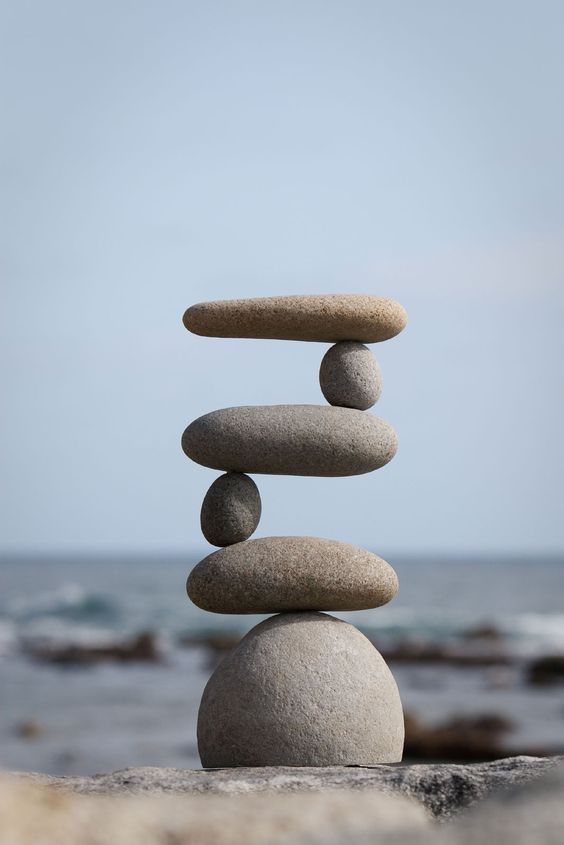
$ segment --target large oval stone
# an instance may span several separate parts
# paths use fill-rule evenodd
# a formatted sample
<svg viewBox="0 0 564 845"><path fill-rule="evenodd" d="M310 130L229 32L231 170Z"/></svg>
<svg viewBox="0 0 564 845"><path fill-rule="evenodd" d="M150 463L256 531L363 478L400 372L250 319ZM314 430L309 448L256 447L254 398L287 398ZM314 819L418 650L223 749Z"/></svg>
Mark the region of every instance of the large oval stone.
<svg viewBox="0 0 564 845"><path fill-rule="evenodd" d="M397 437L390 425L373 415L349 408L312 405L277 405L273 406L244 406L221 409L202 416L189 425L182 437L183 451L195 462L214 469L247 473L263 473L305 476L346 476L366 473L380 468L392 459L397 449Z"/></svg>
<svg viewBox="0 0 564 845"><path fill-rule="evenodd" d="M384 341L397 335L405 326L407 318L404 308L392 299L369 295L347 294L330 294L268 297L214 301L201 303L192 306L184 313L183 322L188 330L199 335L222 337L257 338L334 342L342 340L354 340L366 343Z"/></svg>
<svg viewBox="0 0 564 845"><path fill-rule="evenodd" d="M205 688L198 715L198 746L203 767L371 765L398 762L402 756L404 733L403 713L397 686L383 658L367 639L351 625L320 612L277 615L257 625L218 666Z"/></svg>
<svg viewBox="0 0 564 845"><path fill-rule="evenodd" d="M274 536L240 542L210 554L193 568L187 582L187 591L191 600L203 610L220 613L272 613L284 611L313 610L347 611L378 607L390 601L398 590L398 580L393 568L386 562L368 551L353 545L333 540L304 536Z"/></svg>

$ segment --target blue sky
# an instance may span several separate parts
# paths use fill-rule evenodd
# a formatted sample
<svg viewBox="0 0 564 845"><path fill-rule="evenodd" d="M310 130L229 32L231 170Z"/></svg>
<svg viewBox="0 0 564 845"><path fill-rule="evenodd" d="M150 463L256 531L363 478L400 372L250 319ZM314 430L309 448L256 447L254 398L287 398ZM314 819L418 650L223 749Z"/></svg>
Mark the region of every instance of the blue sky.
<svg viewBox="0 0 564 845"><path fill-rule="evenodd" d="M326 345L196 338L184 331L180 319L187 305L206 299L287 293L368 292L397 298L409 311L409 327L397 339L372 347L383 369L384 391L375 411L395 426L401 444L395 460L378 473L345 480L256 477L264 505L259 534L309 533L357 542L382 552L531 552L563 550L562 479L564 467L562 377L564 301L564 116L562 104L564 7L558 2L409 1L165 2L0 2L2 130L0 229L2 288L0 377L2 381L0 545L5 551L110 550L180 551L206 547L199 530L199 504L216 473L191 464L180 452L180 434L193 417L232 404L322 402L316 374Z"/></svg>

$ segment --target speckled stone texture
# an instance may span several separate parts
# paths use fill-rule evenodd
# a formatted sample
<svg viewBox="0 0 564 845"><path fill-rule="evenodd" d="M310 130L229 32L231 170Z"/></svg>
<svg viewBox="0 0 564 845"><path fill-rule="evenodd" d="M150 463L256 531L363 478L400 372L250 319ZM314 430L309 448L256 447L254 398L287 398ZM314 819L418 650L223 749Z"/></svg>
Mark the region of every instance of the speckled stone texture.
<svg viewBox="0 0 564 845"><path fill-rule="evenodd" d="M489 796L487 800L436 830L407 834L404 845L492 845L561 845L564 841L564 767L555 767L545 775L528 783L521 783L508 789Z"/></svg>
<svg viewBox="0 0 564 845"><path fill-rule="evenodd" d="M406 312L400 304L390 299L368 295L346 294L285 296L215 301L195 304L185 312L183 320L185 327L195 334L219 337L255 338L332 342L343 340L354 340L366 343L385 341L397 335L405 326L407 319Z"/></svg>
<svg viewBox="0 0 564 845"><path fill-rule="evenodd" d="M404 735L403 713L397 686L383 658L367 639L352 625L321 613L294 613L275 616L257 625L219 665L205 687L198 718L198 745L203 767L366 765L401 761Z"/></svg>
<svg viewBox="0 0 564 845"><path fill-rule="evenodd" d="M182 447L187 456L197 463L215 469L247 473L334 477L362 474L381 468L392 459L397 449L397 437L391 426L375 416L354 409L315 405L275 405L271 406L244 406L221 409L202 416L189 425L182 436Z"/></svg>
<svg viewBox="0 0 564 845"><path fill-rule="evenodd" d="M256 539L230 546L213 553L197 564L188 578L187 589L190 599L203 610L219 613L274 613L286 611L317 610L340 611L365 609L381 606L392 599L398 588L397 576L391 566L379 557L356 546L332 540L312 537L277 536Z"/></svg>
<svg viewBox="0 0 564 845"><path fill-rule="evenodd" d="M0 775L0 845L340 845L370 841L372 845L380 845L373 838L374 831L396 837L431 827L431 820L422 806L404 796L349 790L331 793L242 795L200 794L150 794L136 795L117 789L111 794L77 795L72 791L39 784L29 778Z"/></svg>
<svg viewBox="0 0 564 845"><path fill-rule="evenodd" d="M70 791L82 794L139 795L145 799L151 795L190 795L202 793L230 797L255 793L271 796L281 793L312 793L322 791L334 796L336 792L350 791L356 793L363 791L375 796L380 792L400 793L421 802L435 818L442 820L450 818L465 808L476 805L495 792L503 793L520 786L528 786L564 764L564 756L544 758L519 756L486 763L468 764L445 763L401 765L381 765L366 767L329 766L325 767L263 767L212 769L204 770L145 767L128 768L109 774L59 777L35 773L13 773L21 780L48 785L60 791Z"/></svg>
<svg viewBox="0 0 564 845"><path fill-rule="evenodd" d="M240 473L228 473L221 476L212 483L203 501L200 520L202 533L209 543L216 546L227 546L247 540L254 532L259 524L261 513L261 497L255 482L247 475Z"/></svg>
<svg viewBox="0 0 564 845"><path fill-rule="evenodd" d="M371 351L363 344L351 341L343 341L330 348L322 359L319 375L320 386L325 398L331 405L366 410L374 405L380 397L382 382L380 368Z"/></svg>

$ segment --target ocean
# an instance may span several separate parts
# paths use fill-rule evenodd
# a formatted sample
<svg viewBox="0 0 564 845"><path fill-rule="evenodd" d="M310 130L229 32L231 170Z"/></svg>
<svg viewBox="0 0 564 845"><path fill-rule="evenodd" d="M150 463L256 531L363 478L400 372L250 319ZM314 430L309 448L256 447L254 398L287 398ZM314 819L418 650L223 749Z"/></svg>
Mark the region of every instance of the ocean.
<svg viewBox="0 0 564 845"><path fill-rule="evenodd" d="M185 579L197 556L154 556L6 558L0 562L0 666L1 670L0 767L71 775L107 771L134 765L197 767L196 725L198 702L211 669L209 650L203 645L187 646L181 642L222 631L242 634L263 617L215 615L197 609L185 596ZM509 752L543 747L550 751L564 749L564 685L532 686L526 682L523 667L536 656L564 654L564 560L554 557L438 557L390 559L400 578L400 592L386 608L337 615L361 628L378 646L404 642L450 644L467 642L468 632L494 625L512 666L465 666L389 661L407 711L431 726L455 715L502 714L514 723L506 742ZM154 632L165 659L160 663L104 663L94 666L63 667L36 660L28 652L38 646L91 645L116 642L144 631Z"/></svg>

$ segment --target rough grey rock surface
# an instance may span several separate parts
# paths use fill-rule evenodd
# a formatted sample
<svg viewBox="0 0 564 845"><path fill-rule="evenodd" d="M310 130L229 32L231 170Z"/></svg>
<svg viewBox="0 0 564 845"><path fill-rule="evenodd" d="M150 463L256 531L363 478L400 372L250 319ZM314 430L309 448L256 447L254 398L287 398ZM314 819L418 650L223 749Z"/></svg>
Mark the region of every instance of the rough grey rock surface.
<svg viewBox="0 0 564 845"><path fill-rule="evenodd" d="M350 341L344 341L336 344L327 351L322 360L319 373L320 387L325 398L331 405L366 410L374 405L380 397L382 385L381 371L377 362L371 351L361 343Z"/></svg>
<svg viewBox="0 0 564 845"><path fill-rule="evenodd" d="M123 793L84 795L34 783L28 779L0 776L0 845L299 845L325 845L329 842L350 842L364 836L372 836L401 835L430 828L431 821L422 806L402 796L353 791L300 794L254 794L231 796L207 794L133 794Z"/></svg>
<svg viewBox="0 0 564 845"><path fill-rule="evenodd" d="M397 335L404 327L407 321L407 314L400 304L391 299L361 294L318 295L283 296L213 301L193 305L184 314L183 321L186 328L195 334L220 337L257 338L334 342L342 340L354 340L366 343L384 341Z"/></svg>
<svg viewBox="0 0 564 845"><path fill-rule="evenodd" d="M504 791L495 793L486 800L440 828L424 835L409 834L403 841L408 845L479 845L490 843L497 845L561 845L564 841L564 766L561 764L533 782L522 782ZM370 842L370 837L361 836L352 838L359 845Z"/></svg>
<svg viewBox="0 0 564 845"><path fill-rule="evenodd" d="M304 536L275 536L255 539L229 546L213 553L196 565L187 580L187 593L195 604L205 610L218 613L271 613L302 610L319 610L338 611L364 609L381 606L393 598L398 588L398 580L393 568L385 561L368 551L353 545L333 540Z"/></svg>
<svg viewBox="0 0 564 845"><path fill-rule="evenodd" d="M202 765L207 767L288 765L293 766L357 765L397 762L403 756L404 720L397 686L383 658L364 635L351 625L326 614L303 612L283 614L269 618L253 628L221 662L209 680L203 694L198 717L198 744Z"/></svg>
<svg viewBox="0 0 564 845"><path fill-rule="evenodd" d="M227 546L247 540L254 532L259 524L261 513L261 500L259 491L254 481L245 474L232 472L222 475L212 483L204 498L201 510L200 520L202 533L209 543L216 546Z"/></svg>
<svg viewBox="0 0 564 845"><path fill-rule="evenodd" d="M375 416L353 409L320 405L276 405L272 406L244 406L221 409L202 416L189 425L182 436L182 447L187 456L197 463L215 469L237 472L333 477L363 474L380 468L392 459L397 449L397 438L391 426Z"/></svg>
<svg viewBox="0 0 564 845"><path fill-rule="evenodd" d="M496 793L501 793L523 784L529 789L532 782L564 763L564 757L541 758L531 757L514 757L481 764L455 764L377 765L373 767L262 767L191 770L147 767L129 768L112 773L77 777L56 777L42 774L18 773L19 778L42 784L48 784L58 789L85 794L176 794L189 795L202 793L228 796L249 794L308 793L322 791L333 793L341 790L402 793L419 801L438 819L446 819Z"/></svg>

